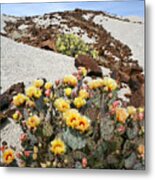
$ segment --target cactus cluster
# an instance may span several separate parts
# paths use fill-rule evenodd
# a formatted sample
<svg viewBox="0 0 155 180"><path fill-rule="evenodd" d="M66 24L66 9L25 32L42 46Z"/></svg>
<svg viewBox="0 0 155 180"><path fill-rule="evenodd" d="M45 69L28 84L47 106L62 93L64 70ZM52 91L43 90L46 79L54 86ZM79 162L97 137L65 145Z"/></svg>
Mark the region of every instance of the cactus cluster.
<svg viewBox="0 0 155 180"><path fill-rule="evenodd" d="M89 55L93 57L93 58L97 58L98 56L98 51L97 51L92 47L91 46L91 45L85 43L82 39L77 36L73 34L60 34L62 35L58 35L56 42L56 47L57 51L63 54L74 57L78 57L77 56L82 54L83 55Z"/></svg>
<svg viewBox="0 0 155 180"><path fill-rule="evenodd" d="M52 84L43 80L36 80L31 87L25 90L25 93L17 95L13 97L12 108L15 112L13 116L14 121L21 126L23 133L20 137L21 146L22 146L21 150L17 152L13 147L9 147L6 142L5 142L1 148L2 152L2 165L7 166L32 167L40 167L77 168L132 169L144 169L145 165L144 130L144 107L136 108L128 105L122 101L118 100L117 95L120 85L113 79L105 77L98 79L91 79L88 83L85 79L86 73L82 73L80 68L77 73L67 76L63 79L59 80ZM69 89L69 93L63 90ZM78 101L75 103L75 98Z"/></svg>

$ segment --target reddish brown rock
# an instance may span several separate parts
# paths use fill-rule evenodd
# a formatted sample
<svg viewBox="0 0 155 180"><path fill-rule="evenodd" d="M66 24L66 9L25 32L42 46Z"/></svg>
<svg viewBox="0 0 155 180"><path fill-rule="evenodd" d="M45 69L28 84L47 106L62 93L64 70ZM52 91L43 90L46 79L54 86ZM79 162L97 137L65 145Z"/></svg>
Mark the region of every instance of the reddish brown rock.
<svg viewBox="0 0 155 180"><path fill-rule="evenodd" d="M75 60L75 65L77 68L80 67L85 67L87 69L88 73L88 75L93 76L97 76L102 77L102 71L100 67L99 67L97 63L92 57L85 55L79 55Z"/></svg>
<svg viewBox="0 0 155 180"><path fill-rule="evenodd" d="M55 43L54 40L45 40L47 41L40 42L40 43L39 47L44 49L49 50L56 51Z"/></svg>
<svg viewBox="0 0 155 180"><path fill-rule="evenodd" d="M144 107L145 100L144 95L145 97L144 88L145 90L144 85L141 85L140 89L139 89L134 92L132 92L132 95L130 99L130 104L138 108L139 107Z"/></svg>
<svg viewBox="0 0 155 180"><path fill-rule="evenodd" d="M11 86L11 87L2 94L0 96L0 111L2 111L8 108L12 100L13 96L19 93L23 93L24 91L24 83L18 83Z"/></svg>

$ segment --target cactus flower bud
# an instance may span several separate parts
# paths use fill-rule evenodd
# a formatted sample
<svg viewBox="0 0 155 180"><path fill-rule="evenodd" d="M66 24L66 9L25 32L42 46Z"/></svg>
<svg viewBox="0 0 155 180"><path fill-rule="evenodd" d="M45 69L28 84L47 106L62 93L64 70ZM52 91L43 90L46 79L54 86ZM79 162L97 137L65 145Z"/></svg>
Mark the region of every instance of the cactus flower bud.
<svg viewBox="0 0 155 180"><path fill-rule="evenodd" d="M48 89L45 91L45 95L48 97L50 97L51 91L52 90Z"/></svg>
<svg viewBox="0 0 155 180"><path fill-rule="evenodd" d="M87 167L87 158L84 157L82 160L82 167L85 168Z"/></svg>

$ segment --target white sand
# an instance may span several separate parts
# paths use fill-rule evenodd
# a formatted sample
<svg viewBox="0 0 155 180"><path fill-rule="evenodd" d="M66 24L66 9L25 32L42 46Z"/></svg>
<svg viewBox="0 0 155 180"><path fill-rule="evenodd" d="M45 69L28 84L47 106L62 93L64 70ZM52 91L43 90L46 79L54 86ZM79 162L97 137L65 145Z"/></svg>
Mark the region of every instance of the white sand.
<svg viewBox="0 0 155 180"><path fill-rule="evenodd" d="M5 91L10 85L15 83L24 81L27 85L32 81L37 78L47 78L47 80L49 80L53 81L63 77L65 75L76 71L76 68L74 66L74 59L70 57L52 52L43 50L19 43L15 42L14 41L4 37L1 37L1 77L2 81L1 83L2 87L2 91Z"/></svg>
<svg viewBox="0 0 155 180"><path fill-rule="evenodd" d="M20 134L22 134L23 133L21 128L20 125L16 124L12 119L9 119L6 125L5 124L3 128L3 125L2 128L0 130L0 136L1 134L0 138L1 137L0 145L1 147L1 143L4 141L5 141L8 143L9 147L10 145L17 148L16 150L18 151L21 147L20 142L20 138L19 140Z"/></svg>

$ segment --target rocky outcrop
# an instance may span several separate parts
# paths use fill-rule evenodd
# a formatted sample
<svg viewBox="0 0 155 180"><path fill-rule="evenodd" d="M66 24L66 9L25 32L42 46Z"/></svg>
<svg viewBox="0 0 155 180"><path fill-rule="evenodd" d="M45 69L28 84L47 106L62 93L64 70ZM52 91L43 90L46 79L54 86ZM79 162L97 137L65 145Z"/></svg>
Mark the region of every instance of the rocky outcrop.
<svg viewBox="0 0 155 180"><path fill-rule="evenodd" d="M89 77L90 76L97 76L102 77L102 71L100 67L99 67L97 63L92 57L85 55L79 55L75 60L75 65L77 68L80 67L85 67L87 69Z"/></svg>
<svg viewBox="0 0 155 180"><path fill-rule="evenodd" d="M10 105L10 104L12 100L13 96L19 93L23 93L24 91L24 87L25 89L24 83L18 83L11 86L11 87L2 94L0 96L0 111L6 110Z"/></svg>

